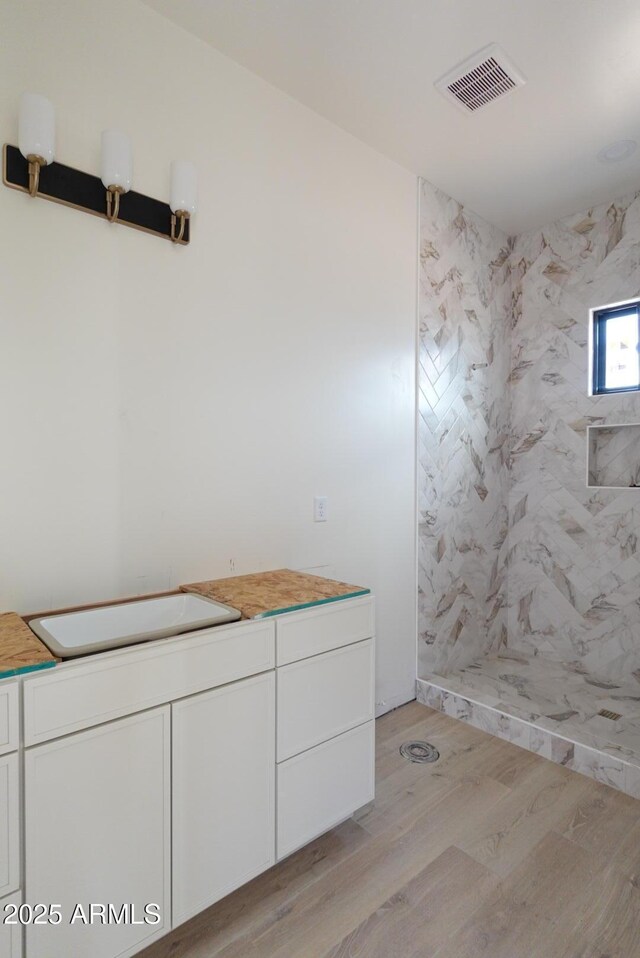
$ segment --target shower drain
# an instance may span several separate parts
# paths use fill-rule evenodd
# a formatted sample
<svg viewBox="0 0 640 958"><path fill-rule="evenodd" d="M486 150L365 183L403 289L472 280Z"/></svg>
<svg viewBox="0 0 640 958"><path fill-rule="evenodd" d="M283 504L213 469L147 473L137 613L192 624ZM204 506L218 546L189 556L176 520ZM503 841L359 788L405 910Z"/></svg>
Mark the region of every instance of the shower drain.
<svg viewBox="0 0 640 958"><path fill-rule="evenodd" d="M608 719L615 721L619 720L622 717L621 714L611 710L605 709L601 709L597 714Z"/></svg>
<svg viewBox="0 0 640 958"><path fill-rule="evenodd" d="M412 762L425 764L434 762L438 760L440 756L439 752L432 744L422 741L413 741L402 744L400 748L400 752L403 757Z"/></svg>

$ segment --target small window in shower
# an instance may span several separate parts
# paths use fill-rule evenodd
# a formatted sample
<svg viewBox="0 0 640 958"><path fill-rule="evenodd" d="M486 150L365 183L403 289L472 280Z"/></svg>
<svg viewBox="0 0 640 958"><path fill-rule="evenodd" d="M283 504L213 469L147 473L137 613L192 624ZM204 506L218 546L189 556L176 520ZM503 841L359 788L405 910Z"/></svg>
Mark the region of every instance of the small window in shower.
<svg viewBox="0 0 640 958"><path fill-rule="evenodd" d="M634 301L592 310L592 394L597 395L636 391L640 390L640 301Z"/></svg>

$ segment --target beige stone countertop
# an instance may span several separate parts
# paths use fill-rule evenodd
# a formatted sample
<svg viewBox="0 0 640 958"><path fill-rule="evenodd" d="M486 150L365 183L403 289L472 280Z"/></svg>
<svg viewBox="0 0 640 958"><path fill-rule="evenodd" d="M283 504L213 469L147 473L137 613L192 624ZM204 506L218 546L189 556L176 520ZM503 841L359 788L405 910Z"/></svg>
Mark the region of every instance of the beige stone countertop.
<svg viewBox="0 0 640 958"><path fill-rule="evenodd" d="M57 660L34 634L20 616L14 612L0 613L0 679L54 666Z"/></svg>
<svg viewBox="0 0 640 958"><path fill-rule="evenodd" d="M283 569L195 583L181 586L181 590L195 593L227 604L239 610L245 619L268 617L279 613L297 610L345 599L369 594L370 590L364 587L305 573Z"/></svg>

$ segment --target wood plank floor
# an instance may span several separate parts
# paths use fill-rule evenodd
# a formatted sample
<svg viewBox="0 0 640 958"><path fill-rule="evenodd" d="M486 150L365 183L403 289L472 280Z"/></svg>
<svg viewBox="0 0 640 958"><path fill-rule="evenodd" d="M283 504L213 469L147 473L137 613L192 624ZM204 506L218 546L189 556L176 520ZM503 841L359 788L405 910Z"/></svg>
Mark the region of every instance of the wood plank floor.
<svg viewBox="0 0 640 958"><path fill-rule="evenodd" d="M356 820L341 825L139 954L145 958L482 958L640 958L640 802L414 702L382 717L377 723L377 795L375 805ZM403 741L416 738L431 741L442 753L437 764L422 766L405 762L398 750Z"/></svg>

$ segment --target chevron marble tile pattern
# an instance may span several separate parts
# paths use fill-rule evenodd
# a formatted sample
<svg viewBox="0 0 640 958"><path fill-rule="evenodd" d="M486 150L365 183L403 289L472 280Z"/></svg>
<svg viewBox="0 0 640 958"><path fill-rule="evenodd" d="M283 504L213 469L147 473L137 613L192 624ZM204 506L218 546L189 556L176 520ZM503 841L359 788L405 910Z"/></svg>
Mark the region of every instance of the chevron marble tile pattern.
<svg viewBox="0 0 640 958"><path fill-rule="evenodd" d="M419 676L446 675L487 656L510 651L545 658L605 679L621 677L640 682L640 490L587 487L587 426L640 423L640 393L588 397L588 310L640 295L640 193L569 217L540 230L510 239L425 182L421 194L421 227L419 415ZM632 474L638 443L624 443L624 475ZM621 464L611 453L601 448L601 463Z"/></svg>
<svg viewBox="0 0 640 958"><path fill-rule="evenodd" d="M510 261L511 245L506 236L425 182L421 202L421 240L419 366L419 654L420 674L460 667L506 641L506 586L505 575L509 454L508 380L510 372L509 334L511 311Z"/></svg>
<svg viewBox="0 0 640 958"><path fill-rule="evenodd" d="M640 489L588 488L586 484L587 426L614 423L640 423L640 393L588 397L588 309L640 295L640 193L622 200L593 209L515 239L511 257L513 316L510 397L511 467L510 471L508 557L508 646L530 655L543 655L604 677L640 677ZM634 442L624 448L625 470L632 473L631 454L640 466L640 446L634 429ZM603 448L600 461L608 462Z"/></svg>

